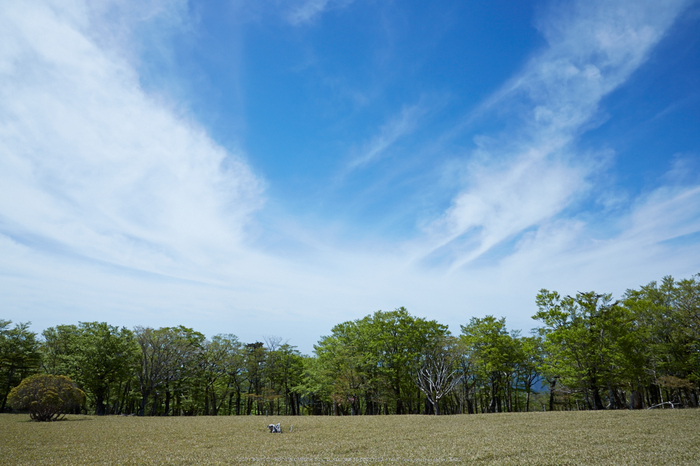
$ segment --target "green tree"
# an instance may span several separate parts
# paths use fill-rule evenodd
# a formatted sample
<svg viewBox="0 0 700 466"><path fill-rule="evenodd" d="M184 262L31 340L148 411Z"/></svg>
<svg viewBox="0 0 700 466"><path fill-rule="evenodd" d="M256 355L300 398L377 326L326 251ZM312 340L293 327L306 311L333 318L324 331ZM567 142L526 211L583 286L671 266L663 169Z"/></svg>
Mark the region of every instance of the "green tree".
<svg viewBox="0 0 700 466"><path fill-rule="evenodd" d="M61 419L68 413L76 409L85 402L85 393L81 390L66 376L58 376L47 374L37 374L23 380L18 386L13 388L8 396L11 406L17 409L29 410L31 419L37 421L52 421Z"/></svg>
<svg viewBox="0 0 700 466"><path fill-rule="evenodd" d="M370 319L370 324L373 334L378 337L372 341L372 346L377 352L377 356L380 372L389 388L395 403L395 414L402 414L406 413L407 392L417 389L414 377L420 366L420 358L424 350L440 338L448 334L447 326L421 318L412 316L402 307L390 312L377 311Z"/></svg>
<svg viewBox="0 0 700 466"><path fill-rule="evenodd" d="M544 355L542 345L542 338L538 336L522 337L517 340L520 352L520 356L517 369L518 377L521 382L526 393L526 407L525 411L529 413L531 397L535 384L542 378L542 367Z"/></svg>
<svg viewBox="0 0 700 466"><path fill-rule="evenodd" d="M333 379L328 371L324 368L320 357L306 356L302 356L302 365L303 365L300 383L293 389L298 397L300 408L305 410L309 414L323 414L323 407L330 405L333 382Z"/></svg>
<svg viewBox="0 0 700 466"><path fill-rule="evenodd" d="M244 354L244 358L246 380L248 388L246 395L246 414L251 415L255 407L255 414L262 414L264 410L263 391L265 387L265 367L267 355L267 350L262 342L256 342L245 345Z"/></svg>
<svg viewBox="0 0 700 466"><path fill-rule="evenodd" d="M483 318L473 317L467 326L461 326L462 333L460 337L466 348L469 357L475 365L480 376L487 381L490 389L488 412L503 412L504 399L508 411L512 410L509 390L510 386L510 379L518 363L517 347L513 337L508 333L505 322L505 318L497 319L490 315Z"/></svg>
<svg viewBox="0 0 700 466"><path fill-rule="evenodd" d="M81 350L80 337L80 329L75 325L58 325L45 329L42 333L43 341L40 347L42 358L42 368L45 373L56 375L65 375L74 380L79 376L80 363L78 360Z"/></svg>
<svg viewBox="0 0 700 466"><path fill-rule="evenodd" d="M241 344L236 336L230 335L216 335L209 341L205 341L202 346L202 352L199 359L200 376L203 382L204 402L203 411L204 415L217 415L223 404L227 399L229 394L235 389L237 381L236 377L240 372L243 364L241 352Z"/></svg>
<svg viewBox="0 0 700 466"><path fill-rule="evenodd" d="M77 325L61 325L47 329L43 333L44 341L42 347L44 369L47 373L66 375L76 382L86 393L97 415L107 414L107 404L111 395L115 396L115 404L119 395L124 396L121 387L129 384L131 377L135 374L138 361L138 346L132 331L123 327L121 329L103 322L84 322Z"/></svg>
<svg viewBox="0 0 700 466"><path fill-rule="evenodd" d="M228 361L226 365L226 380L227 386L232 388L229 392L228 409L228 414L232 414L232 407L235 406L235 415L241 415L241 405L244 382L245 382L245 359L244 348L238 341L237 337L231 335L221 337L230 341L226 344L230 346L230 351L228 355Z"/></svg>
<svg viewBox="0 0 700 466"><path fill-rule="evenodd" d="M407 412L419 412L421 405L421 393L415 382L415 376L420 366L420 358L424 351L431 343L448 334L447 327L434 321L412 316L402 307L390 312L378 311L359 320L344 322L333 327L331 335L323 338L315 348L315 352L320 361L320 366L326 373L325 379L332 380L331 396L337 411L342 414L346 409L351 413L360 413L360 399L364 400L365 414L379 414L381 408L387 413L403 414Z"/></svg>
<svg viewBox="0 0 700 466"><path fill-rule="evenodd" d="M201 346L205 338L203 334L183 326L156 329L137 327L135 331L136 340L140 348L138 377L141 394L141 404L138 415L145 416L145 409L149 399L152 395L151 415L155 415L158 410L160 389L165 390L165 397L164 414L169 414L174 389L177 403L180 401L180 396L186 389L185 383L193 377L193 367L198 361L201 351Z"/></svg>
<svg viewBox="0 0 700 466"><path fill-rule="evenodd" d="M574 297L569 296L562 298L558 293L541 290L537 297L537 304L540 310L532 317L543 322L540 332L544 337L544 344L547 355L544 367L547 371L560 377L561 382L583 394L584 400L590 409L604 409L604 390L608 390L608 403L610 407L620 408L626 405L618 389L622 386L629 386L629 373L634 364L633 351L636 346L633 319L629 310L615 302L609 294L603 295L592 292L578 294Z"/></svg>
<svg viewBox="0 0 700 466"><path fill-rule="evenodd" d="M455 347L458 357L457 361L459 368L460 380L459 384L460 388L457 393L460 404L460 413L476 414L477 410L477 386L480 381L480 377L477 365L473 354L471 354L463 339L459 338Z"/></svg>
<svg viewBox="0 0 700 466"><path fill-rule="evenodd" d="M279 401L283 399L284 415L295 415L299 414L299 404L298 395L294 388L301 385L304 366L302 356L294 346L284 343L270 350L268 354L268 365L267 372L271 382L271 387L274 387L277 395L277 414L281 414Z"/></svg>
<svg viewBox="0 0 700 466"><path fill-rule="evenodd" d="M365 402L370 409L372 405L376 400L376 389L371 376L372 372L372 367L376 367L376 361L361 348L362 338L355 321L336 325L333 329L333 335L324 337L314 348L318 364L313 365L316 371L313 375L315 383L322 386L317 388L316 394L324 401L331 402L342 412L345 408L349 408L351 415L360 414L360 403L361 397L365 396Z"/></svg>
<svg viewBox="0 0 700 466"><path fill-rule="evenodd" d="M30 322L16 324L13 329L9 327L12 321L0 320L0 385L0 395L1 399L0 412L5 410L8 395L11 389L20 383L22 379L37 371L40 363L39 345L36 339L36 334L28 330Z"/></svg>
<svg viewBox="0 0 700 466"><path fill-rule="evenodd" d="M138 361L138 346L132 331L123 327L121 329L103 322L80 323L80 352L78 358L78 367L79 379L83 388L94 397L95 409L95 414L100 415L106 414L105 402L108 398L110 391L116 383L120 387L135 371Z"/></svg>
<svg viewBox="0 0 700 466"><path fill-rule="evenodd" d="M637 349L637 363L633 374L636 382L634 397L636 406L640 408L643 402L641 392L646 388L648 402L653 405L668 402L672 394L678 403L684 397L690 406L696 406L700 384L700 283L698 276L678 281L667 275L660 284L652 282L635 290L626 290L624 305L634 315L635 333L640 339Z"/></svg>

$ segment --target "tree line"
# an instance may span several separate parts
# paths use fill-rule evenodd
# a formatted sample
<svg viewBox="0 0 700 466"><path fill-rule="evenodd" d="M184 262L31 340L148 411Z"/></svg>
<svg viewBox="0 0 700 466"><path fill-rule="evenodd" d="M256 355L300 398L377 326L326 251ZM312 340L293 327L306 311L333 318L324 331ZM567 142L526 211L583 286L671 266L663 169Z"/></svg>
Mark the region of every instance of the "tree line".
<svg viewBox="0 0 700 466"><path fill-rule="evenodd" d="M7 411L7 394L25 378L36 373L67 376L87 395L81 412L162 416L203 415L346 415L486 413L540 410L639 409L646 407L697 407L700 394L700 275L678 281L670 277L626 292L620 301L594 291L567 296L543 289L536 297L538 311L533 317L540 325L529 337L508 329L504 317L472 317L455 337L444 324L411 315L404 307L389 312L379 311L357 320L340 323L314 345L314 355L304 355L279 337L267 337L264 342L243 343L233 334L219 334L210 339L188 327L116 327L100 321L50 327L37 336L27 324L0 320L0 411Z"/></svg>

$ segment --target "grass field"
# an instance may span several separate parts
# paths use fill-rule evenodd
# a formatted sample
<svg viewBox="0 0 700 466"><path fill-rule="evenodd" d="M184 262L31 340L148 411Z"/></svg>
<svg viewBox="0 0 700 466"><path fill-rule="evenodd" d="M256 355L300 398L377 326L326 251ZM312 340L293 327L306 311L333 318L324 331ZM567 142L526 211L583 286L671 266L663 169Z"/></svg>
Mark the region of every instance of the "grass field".
<svg viewBox="0 0 700 466"><path fill-rule="evenodd" d="M700 410L656 410L652 411L566 412L446 416L276 417L184 417L162 418L70 416L64 421L49 423L30 422L28 415L0 414L0 464L289 464L362 463L387 464L430 463L485 464L700 464ZM281 422L284 434L269 434L266 424Z"/></svg>

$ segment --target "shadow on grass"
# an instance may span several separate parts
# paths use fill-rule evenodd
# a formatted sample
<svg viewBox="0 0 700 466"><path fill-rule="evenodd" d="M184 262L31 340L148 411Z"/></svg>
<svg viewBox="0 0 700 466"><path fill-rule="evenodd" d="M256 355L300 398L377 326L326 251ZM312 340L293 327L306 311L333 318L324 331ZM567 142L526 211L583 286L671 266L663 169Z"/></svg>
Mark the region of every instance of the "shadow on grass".
<svg viewBox="0 0 700 466"><path fill-rule="evenodd" d="M23 420L18 420L15 422L23 422L43 424L49 424L59 422L73 422L90 421L94 420L90 417L85 415L67 415L71 417L65 417L58 419L47 421L40 421L32 420L28 412L13 412L9 413L4 413L12 416L21 417L28 417Z"/></svg>

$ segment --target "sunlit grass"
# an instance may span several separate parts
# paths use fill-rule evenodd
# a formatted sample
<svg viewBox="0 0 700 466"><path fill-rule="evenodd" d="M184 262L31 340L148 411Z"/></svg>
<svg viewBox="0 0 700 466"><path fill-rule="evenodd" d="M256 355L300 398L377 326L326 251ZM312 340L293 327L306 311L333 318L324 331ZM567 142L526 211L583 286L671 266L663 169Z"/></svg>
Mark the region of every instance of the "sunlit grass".
<svg viewBox="0 0 700 466"><path fill-rule="evenodd" d="M700 464L700 410L658 410L652 411L579 412L531 413L450 416L270 417L187 417L165 418L70 416L64 421L49 423L30 422L28 415L0 414L0 464L291 464L355 463L396 464L416 462L429 463L450 462L460 464ZM265 425L281 422L284 434L270 434Z"/></svg>

